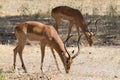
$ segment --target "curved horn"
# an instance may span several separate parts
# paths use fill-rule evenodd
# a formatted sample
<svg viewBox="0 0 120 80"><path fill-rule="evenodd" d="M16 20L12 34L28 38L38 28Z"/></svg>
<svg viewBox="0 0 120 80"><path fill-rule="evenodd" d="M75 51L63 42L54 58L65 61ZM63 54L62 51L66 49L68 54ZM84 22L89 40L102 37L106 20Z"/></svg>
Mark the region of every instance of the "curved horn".
<svg viewBox="0 0 120 80"><path fill-rule="evenodd" d="M96 35L98 31L98 29L97 24L99 20L101 20L99 17L95 22L96 32L95 30L94 35Z"/></svg>
<svg viewBox="0 0 120 80"><path fill-rule="evenodd" d="M91 24L92 22L92 20L90 20L87 24L87 26Z"/></svg>
<svg viewBox="0 0 120 80"><path fill-rule="evenodd" d="M67 41L74 35L72 35L68 37L67 38L64 43L64 47L66 52L69 53L66 48L66 45ZM68 54L69 56L70 58L70 54Z"/></svg>
<svg viewBox="0 0 120 80"><path fill-rule="evenodd" d="M90 20L87 24L88 27L93 21L94 20ZM88 29L90 29L90 32L93 32L92 27Z"/></svg>
<svg viewBox="0 0 120 80"><path fill-rule="evenodd" d="M74 55L72 56L72 60L73 59L80 54L79 50L80 52L80 44L79 46L80 38L82 36L79 36L77 44L78 44L78 52Z"/></svg>

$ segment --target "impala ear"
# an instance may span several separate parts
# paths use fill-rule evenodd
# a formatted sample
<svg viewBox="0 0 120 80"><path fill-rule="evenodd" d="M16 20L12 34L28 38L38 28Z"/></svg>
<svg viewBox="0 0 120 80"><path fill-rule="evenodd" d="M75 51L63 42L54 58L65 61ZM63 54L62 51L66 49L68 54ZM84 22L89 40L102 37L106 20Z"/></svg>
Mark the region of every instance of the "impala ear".
<svg viewBox="0 0 120 80"><path fill-rule="evenodd" d="M93 33L91 32L86 32L86 34L90 37L94 36L93 35Z"/></svg>
<svg viewBox="0 0 120 80"><path fill-rule="evenodd" d="M92 37L93 34L94 36L93 32L90 32Z"/></svg>
<svg viewBox="0 0 120 80"><path fill-rule="evenodd" d="M89 36L92 35L88 32L85 33Z"/></svg>

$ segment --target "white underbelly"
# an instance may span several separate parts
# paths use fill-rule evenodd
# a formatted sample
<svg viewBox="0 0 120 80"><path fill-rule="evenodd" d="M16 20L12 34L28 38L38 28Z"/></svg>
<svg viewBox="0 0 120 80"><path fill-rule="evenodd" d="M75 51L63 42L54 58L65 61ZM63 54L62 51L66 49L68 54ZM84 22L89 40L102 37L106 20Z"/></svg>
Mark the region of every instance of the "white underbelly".
<svg viewBox="0 0 120 80"><path fill-rule="evenodd" d="M66 19L62 19L62 21L66 22L70 22Z"/></svg>
<svg viewBox="0 0 120 80"><path fill-rule="evenodd" d="M28 39L27 38L27 42L31 44L39 44L41 42L39 41L32 41Z"/></svg>
<svg viewBox="0 0 120 80"><path fill-rule="evenodd" d="M67 21L72 20L73 20L73 17L69 16L67 16L62 14L60 15L63 21L64 20L69 20Z"/></svg>
<svg viewBox="0 0 120 80"><path fill-rule="evenodd" d="M32 43L36 44L34 43L40 43L40 41L45 39L45 37L43 36L38 35L30 33L28 33L27 36L27 42Z"/></svg>

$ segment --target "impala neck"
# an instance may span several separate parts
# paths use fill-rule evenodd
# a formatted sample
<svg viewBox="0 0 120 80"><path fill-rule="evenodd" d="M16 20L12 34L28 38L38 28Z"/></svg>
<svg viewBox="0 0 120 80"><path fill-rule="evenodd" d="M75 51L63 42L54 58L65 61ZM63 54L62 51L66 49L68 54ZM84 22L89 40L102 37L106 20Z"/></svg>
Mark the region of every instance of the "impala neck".
<svg viewBox="0 0 120 80"><path fill-rule="evenodd" d="M85 35L86 37L88 32L89 33L90 33L86 24L84 22L82 26L84 27L82 27L83 31L83 32Z"/></svg>
<svg viewBox="0 0 120 80"><path fill-rule="evenodd" d="M82 27L83 33L84 33L87 40L90 46L92 46L93 42L92 37L93 36L91 32L89 32L89 31L86 24L85 23L84 21Z"/></svg>
<svg viewBox="0 0 120 80"><path fill-rule="evenodd" d="M83 22L79 24L81 24L81 29L82 27L83 32L89 32L88 28L85 22L86 21L81 21Z"/></svg>
<svg viewBox="0 0 120 80"><path fill-rule="evenodd" d="M66 52L64 46L63 42L61 41L63 40L57 40L57 42L55 38L54 47L54 48L60 57L62 61L62 62L65 66L65 62L64 64L65 60L66 58L66 60L70 58L69 53ZM59 41L59 42L58 43L58 41Z"/></svg>
<svg viewBox="0 0 120 80"><path fill-rule="evenodd" d="M64 45L63 47L59 46L60 47L56 47L55 49L61 58L61 59L65 58L68 59L69 57L69 53L66 52L64 48Z"/></svg>

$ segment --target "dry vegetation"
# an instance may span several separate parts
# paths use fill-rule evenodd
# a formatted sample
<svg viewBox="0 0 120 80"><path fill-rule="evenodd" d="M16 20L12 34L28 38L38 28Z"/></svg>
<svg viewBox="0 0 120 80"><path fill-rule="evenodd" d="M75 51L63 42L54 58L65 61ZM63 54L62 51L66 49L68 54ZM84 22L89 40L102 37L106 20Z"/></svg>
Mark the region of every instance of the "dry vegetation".
<svg viewBox="0 0 120 80"><path fill-rule="evenodd" d="M120 26L119 28L120 22L120 4L119 0L103 0L101 1L93 0L44 0L46 1L41 0L0 0L0 53L0 80L5 80L3 79L10 80L60 80L120 80ZM71 69L70 74L65 74L64 69L60 60L58 56L57 56L62 73L58 72L53 58L51 53L50 52L49 48L46 48L46 53L44 65L45 73L45 75L41 75L39 71L40 71L40 54L39 45L30 45L25 47L24 54L23 54L26 66L28 70L28 73L23 73L23 71L20 66L21 64L18 57L17 62L18 70L15 74L12 69L13 57L13 50L16 44L16 39L13 32L15 26L20 22L28 20L33 20L43 22L43 23L52 25L54 24L54 20L50 17L51 10L54 6L55 7L61 5L65 5L73 7L79 9L83 14L87 24L87 22L92 19L92 23L88 26L89 30L91 30L97 34L95 36L94 41L94 45L93 47L81 46L81 50L80 53L81 53L75 60L73 64ZM62 22L60 25L59 33L64 42L67 35L67 28L68 24L66 22ZM75 43L77 37L75 35L75 38L71 39L69 44L72 45L67 49L71 51L74 49L76 50ZM98 19L99 17L100 19L97 24L98 28L97 33L94 25L95 20ZM82 41L83 41L85 46L87 44L85 39L83 35ZM76 34L76 30L74 28L72 34ZM9 45L1 45L8 43L9 43Z"/></svg>

